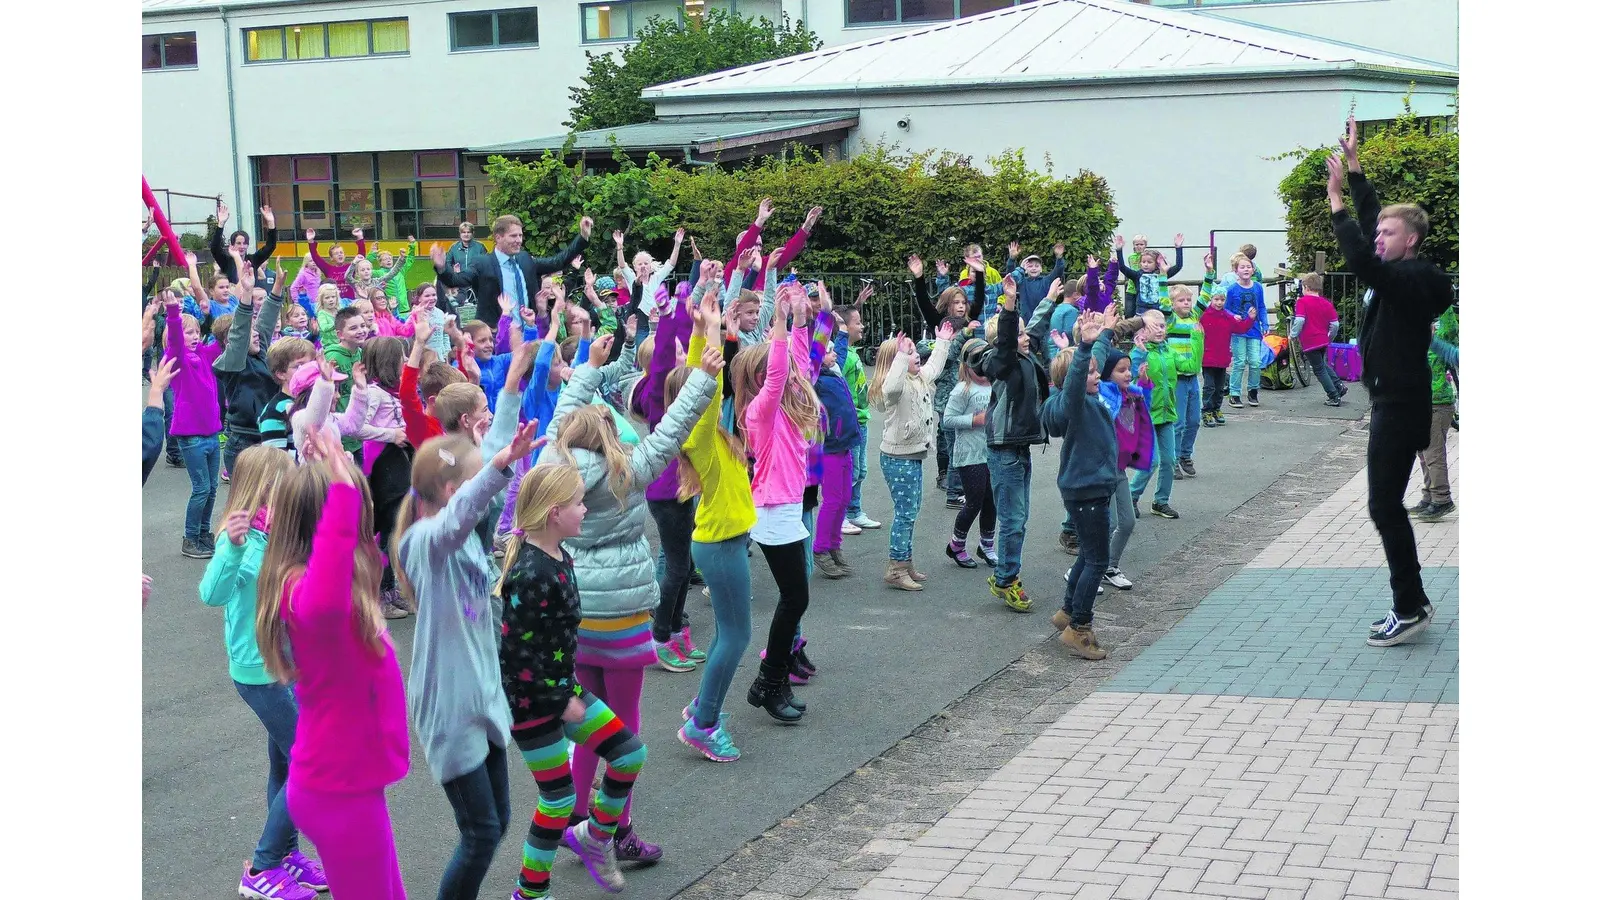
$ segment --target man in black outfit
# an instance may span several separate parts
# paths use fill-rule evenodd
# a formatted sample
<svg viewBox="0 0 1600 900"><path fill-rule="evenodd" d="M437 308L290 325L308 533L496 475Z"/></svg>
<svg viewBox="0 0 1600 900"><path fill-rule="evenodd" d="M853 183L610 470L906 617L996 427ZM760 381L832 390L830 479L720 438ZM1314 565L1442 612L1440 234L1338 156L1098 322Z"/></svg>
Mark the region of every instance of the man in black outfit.
<svg viewBox="0 0 1600 900"><path fill-rule="evenodd" d="M244 230L237 230L230 235L228 246L224 246L221 239L222 231L229 217L229 207L219 201L216 212L217 225L210 232L208 243L217 272L226 275L233 284L239 283L239 274L229 251L235 250L248 261L257 274L258 285L272 293L271 279L262 279L264 263L271 258L276 246L275 218L271 206L263 206L260 210L266 230L265 244L254 253L247 253L249 245L249 236Z"/></svg>
<svg viewBox="0 0 1600 900"><path fill-rule="evenodd" d="M591 217L583 217L580 222L580 233L566 249L552 256L535 258L523 249L523 228L521 220L513 215L502 215L495 220L492 231L495 247L493 251L472 257L457 272L454 264L448 264L445 250L435 244L430 251L438 282L442 286L471 289L479 308L478 317L487 322L496 309L496 300L503 292L511 297L517 307L529 305L545 274L561 274L587 246L593 224Z"/></svg>
<svg viewBox="0 0 1600 900"><path fill-rule="evenodd" d="M1429 227L1427 213L1411 203L1381 207L1375 191L1362 173L1357 155L1356 121L1352 115L1340 141L1357 215L1353 220L1343 201L1344 164L1337 155L1329 155L1327 187L1335 234L1350 271L1370 288L1359 338L1363 381L1372 403L1369 429L1368 466L1369 514L1381 538L1389 570L1394 607L1385 618L1372 624L1368 644L1385 648L1411 640L1429 624L1433 610L1424 591L1413 531L1402 500L1417 454L1428 446L1431 415L1431 371L1427 358L1434 320L1453 303L1451 279L1435 264L1416 255Z"/></svg>

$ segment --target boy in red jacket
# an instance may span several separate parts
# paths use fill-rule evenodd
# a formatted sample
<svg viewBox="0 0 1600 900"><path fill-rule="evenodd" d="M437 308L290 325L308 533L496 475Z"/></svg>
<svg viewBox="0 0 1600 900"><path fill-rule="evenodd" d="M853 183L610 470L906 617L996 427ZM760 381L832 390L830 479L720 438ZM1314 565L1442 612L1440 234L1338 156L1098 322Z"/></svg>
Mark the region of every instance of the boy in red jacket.
<svg viewBox="0 0 1600 900"><path fill-rule="evenodd" d="M1202 371L1204 379L1204 394L1202 412L1202 424L1207 427L1227 424L1220 407L1228 389L1228 371L1232 363L1231 336L1249 331L1256 314L1255 306L1248 307L1248 316L1238 316L1225 311L1226 291L1220 290L1211 294L1206 310L1201 314L1200 323L1205 335L1202 359Z"/></svg>

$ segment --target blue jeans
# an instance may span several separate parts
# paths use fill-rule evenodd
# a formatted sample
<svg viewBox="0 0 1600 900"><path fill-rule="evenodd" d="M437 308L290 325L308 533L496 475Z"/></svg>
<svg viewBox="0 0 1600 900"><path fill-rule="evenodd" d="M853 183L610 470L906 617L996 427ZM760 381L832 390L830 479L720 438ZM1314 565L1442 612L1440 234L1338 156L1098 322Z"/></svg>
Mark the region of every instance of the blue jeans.
<svg viewBox="0 0 1600 900"><path fill-rule="evenodd" d="M894 517L890 528L889 543L889 557L891 561L906 561L911 559L912 543L915 522L920 512L923 483L923 460L900 458L880 453L880 463L894 506Z"/></svg>
<svg viewBox="0 0 1600 900"><path fill-rule="evenodd" d="M866 430L863 426L861 440L851 450L854 467L851 496L846 511L846 518L851 520L863 516L862 501L862 487L867 474Z"/></svg>
<svg viewBox="0 0 1600 900"><path fill-rule="evenodd" d="M1137 504L1154 473L1158 473L1154 500L1154 504L1166 504L1170 499L1174 477L1175 451L1175 425L1171 423L1155 424L1156 465L1148 470L1136 470L1129 480L1133 501Z"/></svg>
<svg viewBox="0 0 1600 900"><path fill-rule="evenodd" d="M1260 363L1262 348L1262 339L1246 335L1232 335L1230 345L1232 356L1232 365L1229 382L1229 394L1234 397L1240 396L1245 373L1248 372L1248 389L1252 391L1258 390L1260 385Z"/></svg>
<svg viewBox="0 0 1600 900"><path fill-rule="evenodd" d="M1326 393L1329 400L1338 400L1341 396L1339 382L1326 361L1327 347L1302 352L1313 372Z"/></svg>
<svg viewBox="0 0 1600 900"><path fill-rule="evenodd" d="M494 855L508 827L511 816L506 749L496 746L490 741L485 761L477 768L443 784L443 788L454 812L460 836L459 843L445 870L437 896L439 900L476 900L482 883L491 866Z"/></svg>
<svg viewBox="0 0 1600 900"><path fill-rule="evenodd" d="M996 551L997 563L995 570L996 584L1009 585L1019 579L1021 554L1028 519L1032 468L1030 447L990 448L986 450L998 522Z"/></svg>
<svg viewBox="0 0 1600 900"><path fill-rule="evenodd" d="M1069 615L1072 627L1086 627L1092 624L1094 599L1108 565L1110 534L1110 497L1085 500L1064 500L1071 516L1078 528L1080 551L1069 573L1062 608Z"/></svg>
<svg viewBox="0 0 1600 900"><path fill-rule="evenodd" d="M220 447L217 435L204 436L185 436L175 439L191 481L191 494L186 507L183 539L192 541L209 532L217 489L220 461Z"/></svg>
<svg viewBox="0 0 1600 900"><path fill-rule="evenodd" d="M1191 460L1197 436L1201 427L1201 388L1199 375L1178 375L1176 382L1176 429L1177 457Z"/></svg>
<svg viewBox="0 0 1600 900"><path fill-rule="evenodd" d="M297 705L290 687L276 683L257 685L234 682L237 693L256 715L267 731L269 766L267 782L267 816L259 842L252 856L251 866L258 872L279 866L287 855L298 848L298 834L287 807L287 798L284 788L288 775L290 754L295 735L298 715Z"/></svg>
<svg viewBox="0 0 1600 900"><path fill-rule="evenodd" d="M163 395L164 407L164 419L165 451L169 461L175 464L180 459L176 439L171 436L172 419L175 402L173 392L170 387L165 390Z"/></svg>
<svg viewBox="0 0 1600 900"><path fill-rule="evenodd" d="M698 728L709 730L716 725L729 687L751 638L751 582L747 534L741 534L716 543L693 542L691 549L693 559L709 589L716 630L703 667L694 720Z"/></svg>

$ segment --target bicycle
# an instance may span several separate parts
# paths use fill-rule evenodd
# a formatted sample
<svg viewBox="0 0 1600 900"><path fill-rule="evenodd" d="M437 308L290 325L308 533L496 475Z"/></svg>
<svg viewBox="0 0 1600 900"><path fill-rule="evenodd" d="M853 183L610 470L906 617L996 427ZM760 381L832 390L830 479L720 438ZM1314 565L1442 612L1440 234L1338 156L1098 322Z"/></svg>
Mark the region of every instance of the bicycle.
<svg viewBox="0 0 1600 900"><path fill-rule="evenodd" d="M1293 388L1296 381L1300 387L1308 387L1313 377L1298 338L1289 336L1295 316L1295 304L1303 292L1298 279L1291 278L1280 267L1280 271L1287 279L1276 310L1279 322L1283 324L1287 341L1284 353L1274 363L1280 371L1276 381L1284 388Z"/></svg>

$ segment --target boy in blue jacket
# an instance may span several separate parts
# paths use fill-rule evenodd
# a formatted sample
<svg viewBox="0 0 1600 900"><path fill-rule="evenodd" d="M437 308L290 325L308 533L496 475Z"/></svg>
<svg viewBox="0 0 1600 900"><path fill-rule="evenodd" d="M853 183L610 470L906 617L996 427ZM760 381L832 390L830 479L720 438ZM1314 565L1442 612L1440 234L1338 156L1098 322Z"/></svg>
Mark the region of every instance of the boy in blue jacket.
<svg viewBox="0 0 1600 900"><path fill-rule="evenodd" d="M1052 284L1059 279L1064 281L1066 272L1064 259L1065 245L1059 242L1054 245L1055 262L1053 268L1047 272L1043 269L1041 257L1034 255L1026 256L1018 265L1017 258L1021 250L1019 243L1013 240L1008 247L1009 252L1004 272L1012 275L1018 286L1019 314L1024 322L1029 321L1040 302L1044 300Z"/></svg>
<svg viewBox="0 0 1600 900"><path fill-rule="evenodd" d="M1110 309L1104 315L1086 314L1078 321L1082 343L1076 348L1063 388L1045 402L1041 417L1047 434L1063 438L1057 485L1078 531L1081 550L1069 574L1062 608L1053 615L1052 622L1061 632L1060 641L1075 655L1092 661L1106 658L1092 630L1093 602L1109 562L1110 536L1110 504L1117 480L1118 446L1114 423L1121 404L1121 389L1101 390L1100 373L1095 371L1094 357L1098 349L1111 367L1123 357L1111 347L1117 315Z"/></svg>

